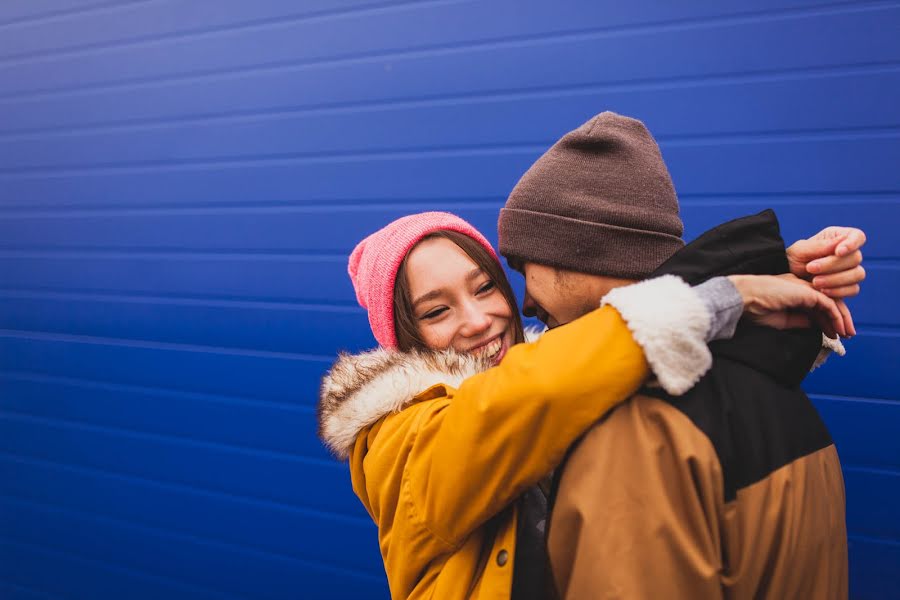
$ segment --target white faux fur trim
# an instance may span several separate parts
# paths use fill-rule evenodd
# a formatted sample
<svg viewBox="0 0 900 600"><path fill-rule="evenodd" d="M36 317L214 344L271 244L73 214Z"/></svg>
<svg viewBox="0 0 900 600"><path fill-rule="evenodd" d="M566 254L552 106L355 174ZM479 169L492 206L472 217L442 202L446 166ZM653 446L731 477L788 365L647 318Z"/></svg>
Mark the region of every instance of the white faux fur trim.
<svg viewBox="0 0 900 600"><path fill-rule="evenodd" d="M524 341L527 343L535 342L546 332L546 328L541 329L534 327L526 327L524 330Z"/></svg>
<svg viewBox="0 0 900 600"><path fill-rule="evenodd" d="M649 364L663 389L674 395L680 395L690 390L712 365L712 357L706 339L710 326L710 316L703 302L687 283L673 274L660 277L613 290L604 297L602 304L615 307L626 322L635 340L643 349Z"/></svg>
<svg viewBox="0 0 900 600"><path fill-rule="evenodd" d="M437 384L445 384L456 388L467 378L490 367L484 359L451 351L430 353L422 352L405 353L382 349L378 349L356 355L342 355L322 381L318 410L319 436L334 454L342 460L347 458L359 432L375 423L387 414L399 412L420 393Z"/></svg>
<svg viewBox="0 0 900 600"><path fill-rule="evenodd" d="M419 394L438 383L458 388L465 379L489 368L490 364L485 358L451 351L433 352L419 351L406 353L381 348L355 355L342 354L322 380L318 409L319 435L327 447L340 459L346 459L360 431L389 414L399 412ZM536 341L544 332L535 328L527 328L524 333L526 342Z"/></svg>
<svg viewBox="0 0 900 600"><path fill-rule="evenodd" d="M814 370L824 364L832 353L833 352L843 357L846 353L846 350L839 338L832 339L823 334L822 337L822 347L810 371Z"/></svg>

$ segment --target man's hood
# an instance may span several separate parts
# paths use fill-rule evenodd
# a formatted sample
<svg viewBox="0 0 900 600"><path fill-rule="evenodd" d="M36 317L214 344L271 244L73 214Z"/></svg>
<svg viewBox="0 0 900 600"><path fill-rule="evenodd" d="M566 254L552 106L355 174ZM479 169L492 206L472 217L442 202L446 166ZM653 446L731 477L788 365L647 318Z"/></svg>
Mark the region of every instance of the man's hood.
<svg viewBox="0 0 900 600"><path fill-rule="evenodd" d="M769 209L758 214L733 220L709 230L675 254L655 271L651 277L667 274L677 275L693 286L713 277L737 274L780 274L789 272L784 243L775 213ZM742 321L732 339L709 344L714 356L734 360L766 373L785 385L798 385L809 371L822 347L822 332L816 328L779 331Z"/></svg>

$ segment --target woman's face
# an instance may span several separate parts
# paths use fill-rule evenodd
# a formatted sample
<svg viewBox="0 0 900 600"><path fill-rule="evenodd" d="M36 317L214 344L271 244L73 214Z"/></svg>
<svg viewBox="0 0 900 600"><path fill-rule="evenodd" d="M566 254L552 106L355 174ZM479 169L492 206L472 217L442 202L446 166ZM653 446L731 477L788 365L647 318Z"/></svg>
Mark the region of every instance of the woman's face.
<svg viewBox="0 0 900 600"><path fill-rule="evenodd" d="M514 338L512 309L497 286L458 245L445 238L431 238L421 242L409 253L406 263L406 272L414 314L421 338L429 348L439 350L450 348L462 352L477 352L489 355L494 364L499 363L513 343Z"/></svg>

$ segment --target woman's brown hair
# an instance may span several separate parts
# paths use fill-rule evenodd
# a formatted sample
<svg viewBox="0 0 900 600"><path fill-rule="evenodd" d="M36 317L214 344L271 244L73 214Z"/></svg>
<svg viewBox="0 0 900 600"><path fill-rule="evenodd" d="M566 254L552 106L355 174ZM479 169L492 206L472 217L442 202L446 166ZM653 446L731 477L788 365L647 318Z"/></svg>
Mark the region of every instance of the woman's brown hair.
<svg viewBox="0 0 900 600"><path fill-rule="evenodd" d="M435 238L446 238L461 248L471 259L497 286L510 308L514 330L514 343L524 342L523 328L515 297L506 274L496 259L478 242L464 234L449 230L441 230L424 237L422 241ZM399 350L406 352L415 349L429 349L420 336L418 322L414 313L406 269L406 261L409 255L409 251L398 269L394 287L393 300L393 310L394 326Z"/></svg>

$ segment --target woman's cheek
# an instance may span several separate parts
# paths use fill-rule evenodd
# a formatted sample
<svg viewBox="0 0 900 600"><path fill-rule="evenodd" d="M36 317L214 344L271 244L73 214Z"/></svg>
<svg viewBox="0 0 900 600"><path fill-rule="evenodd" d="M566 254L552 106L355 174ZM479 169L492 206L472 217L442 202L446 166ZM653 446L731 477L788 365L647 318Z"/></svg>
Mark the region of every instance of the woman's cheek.
<svg viewBox="0 0 900 600"><path fill-rule="evenodd" d="M452 328L448 327L446 323L430 324L425 323L420 328L420 334L427 347L433 350L444 350L450 348L453 341Z"/></svg>
<svg viewBox="0 0 900 600"><path fill-rule="evenodd" d="M512 317L512 310L504 297L498 291L489 298L485 300L484 309L485 313L490 316L493 321L500 320L504 322L509 321Z"/></svg>

